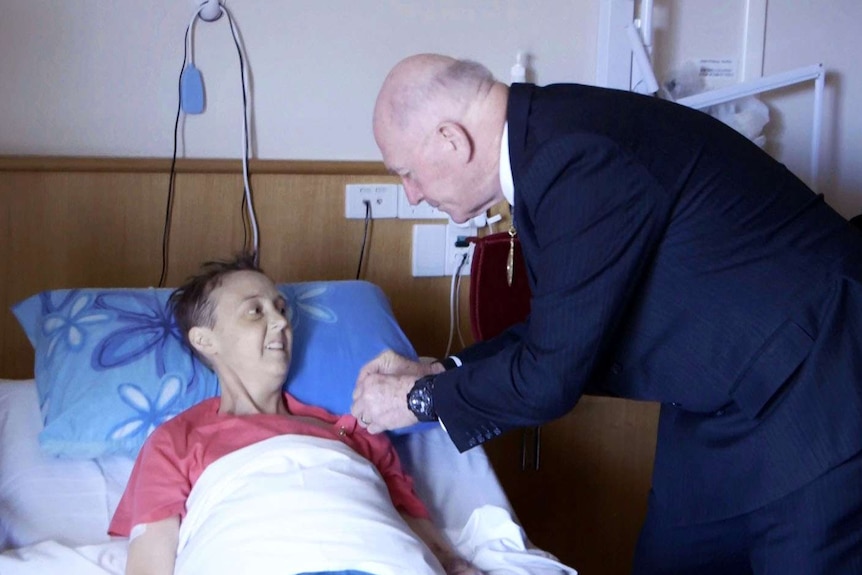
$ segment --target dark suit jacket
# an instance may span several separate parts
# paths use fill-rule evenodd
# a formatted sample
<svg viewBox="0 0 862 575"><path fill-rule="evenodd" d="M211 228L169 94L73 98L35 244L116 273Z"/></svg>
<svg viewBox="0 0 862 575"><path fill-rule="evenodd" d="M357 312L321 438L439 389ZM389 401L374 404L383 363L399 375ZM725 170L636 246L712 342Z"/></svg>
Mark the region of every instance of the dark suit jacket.
<svg viewBox="0 0 862 575"><path fill-rule="evenodd" d="M666 101L627 92L577 85L534 86L520 83L511 88L508 111L509 143L515 187L514 220L522 244L532 295L529 321L459 354L465 366L439 375L434 393L438 413L456 447L464 451L511 428L543 423L566 414L586 391L662 402L653 484L657 504L672 522L691 523L728 517L754 509L797 488L862 449L862 237L795 176L744 137L708 115Z"/></svg>

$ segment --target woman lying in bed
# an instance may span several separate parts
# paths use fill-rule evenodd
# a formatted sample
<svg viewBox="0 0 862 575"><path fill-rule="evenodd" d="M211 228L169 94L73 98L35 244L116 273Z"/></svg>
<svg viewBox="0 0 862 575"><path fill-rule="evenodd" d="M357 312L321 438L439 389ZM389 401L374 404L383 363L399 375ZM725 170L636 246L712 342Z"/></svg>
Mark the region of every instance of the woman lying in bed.
<svg viewBox="0 0 862 575"><path fill-rule="evenodd" d="M368 434L351 415L337 417L317 407L305 405L281 390L291 361L292 332L283 298L272 281L259 270L250 256L241 256L230 262L211 263L172 294L170 301L179 326L192 350L217 373L222 396L203 401L156 428L141 450L125 492L110 525L110 534L131 537L126 573L315 573L341 571L379 575L404 573L462 575L481 573L457 553L430 521L428 511L415 494L411 478L404 473L387 436Z"/></svg>

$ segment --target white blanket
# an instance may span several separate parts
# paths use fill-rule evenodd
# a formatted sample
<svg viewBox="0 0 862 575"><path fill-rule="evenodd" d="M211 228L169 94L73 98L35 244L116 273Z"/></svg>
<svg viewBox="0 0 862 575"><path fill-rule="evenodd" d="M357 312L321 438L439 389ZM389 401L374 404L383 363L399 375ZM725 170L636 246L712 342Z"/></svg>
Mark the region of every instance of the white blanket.
<svg viewBox="0 0 862 575"><path fill-rule="evenodd" d="M440 567L426 547L418 540L391 504L384 482L372 465L341 442L300 436L280 436L234 452L211 465L197 482L187 503L188 513L181 526L176 573L236 574L299 573L354 569L376 574L441 574ZM523 531L503 508L487 505L473 511L465 526L445 531L461 553L489 575L577 575L544 551L528 548ZM0 574L73 573L77 575L120 575L124 569L126 540L95 546L72 548L49 542L0 555Z"/></svg>
<svg viewBox="0 0 862 575"><path fill-rule="evenodd" d="M542 550L527 546L523 529L513 521L508 511L502 508L488 505L475 509L461 532L448 531L449 538L461 554L488 575L578 575L575 570L557 561L554 556Z"/></svg>
<svg viewBox="0 0 862 575"><path fill-rule="evenodd" d="M187 502L187 514L181 525L176 574L297 573L347 570L352 569L382 575L439 575L442 571L430 551L414 535L393 506L383 479L372 464L340 441L295 435L281 435L255 444L222 457L207 468L195 485Z"/></svg>

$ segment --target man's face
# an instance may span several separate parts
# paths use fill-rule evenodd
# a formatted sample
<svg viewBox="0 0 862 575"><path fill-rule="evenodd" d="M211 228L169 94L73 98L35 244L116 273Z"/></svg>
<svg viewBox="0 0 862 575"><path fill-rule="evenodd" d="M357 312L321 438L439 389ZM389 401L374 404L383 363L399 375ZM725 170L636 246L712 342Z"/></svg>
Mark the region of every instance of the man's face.
<svg viewBox="0 0 862 575"><path fill-rule="evenodd" d="M215 355L213 362L219 371L227 370L244 383L263 382L279 385L285 379L290 365L292 341L292 330L287 315L286 302L271 280L261 273L250 271L237 271L229 274L222 279L221 285L214 289L210 295L215 301L215 324L212 330Z"/></svg>
<svg viewBox="0 0 862 575"><path fill-rule="evenodd" d="M458 161L458 155L447 151L443 137L433 130L421 137L414 137L410 134L400 134L392 127L375 131L375 135L386 165L390 171L401 178L406 196L413 206L424 200L432 206L448 214L455 222L462 223L481 213L483 205L478 200L482 191L471 184L470 165Z"/></svg>

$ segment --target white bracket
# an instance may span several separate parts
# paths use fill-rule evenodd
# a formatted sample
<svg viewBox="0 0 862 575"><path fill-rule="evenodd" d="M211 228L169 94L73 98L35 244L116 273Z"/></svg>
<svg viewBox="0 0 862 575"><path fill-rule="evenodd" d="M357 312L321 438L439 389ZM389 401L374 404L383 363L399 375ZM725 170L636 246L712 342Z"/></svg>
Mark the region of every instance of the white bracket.
<svg viewBox="0 0 862 575"><path fill-rule="evenodd" d="M199 9L199 15L202 20L209 22L211 22L219 19L223 13L220 0L192 0L196 9Z"/></svg>

